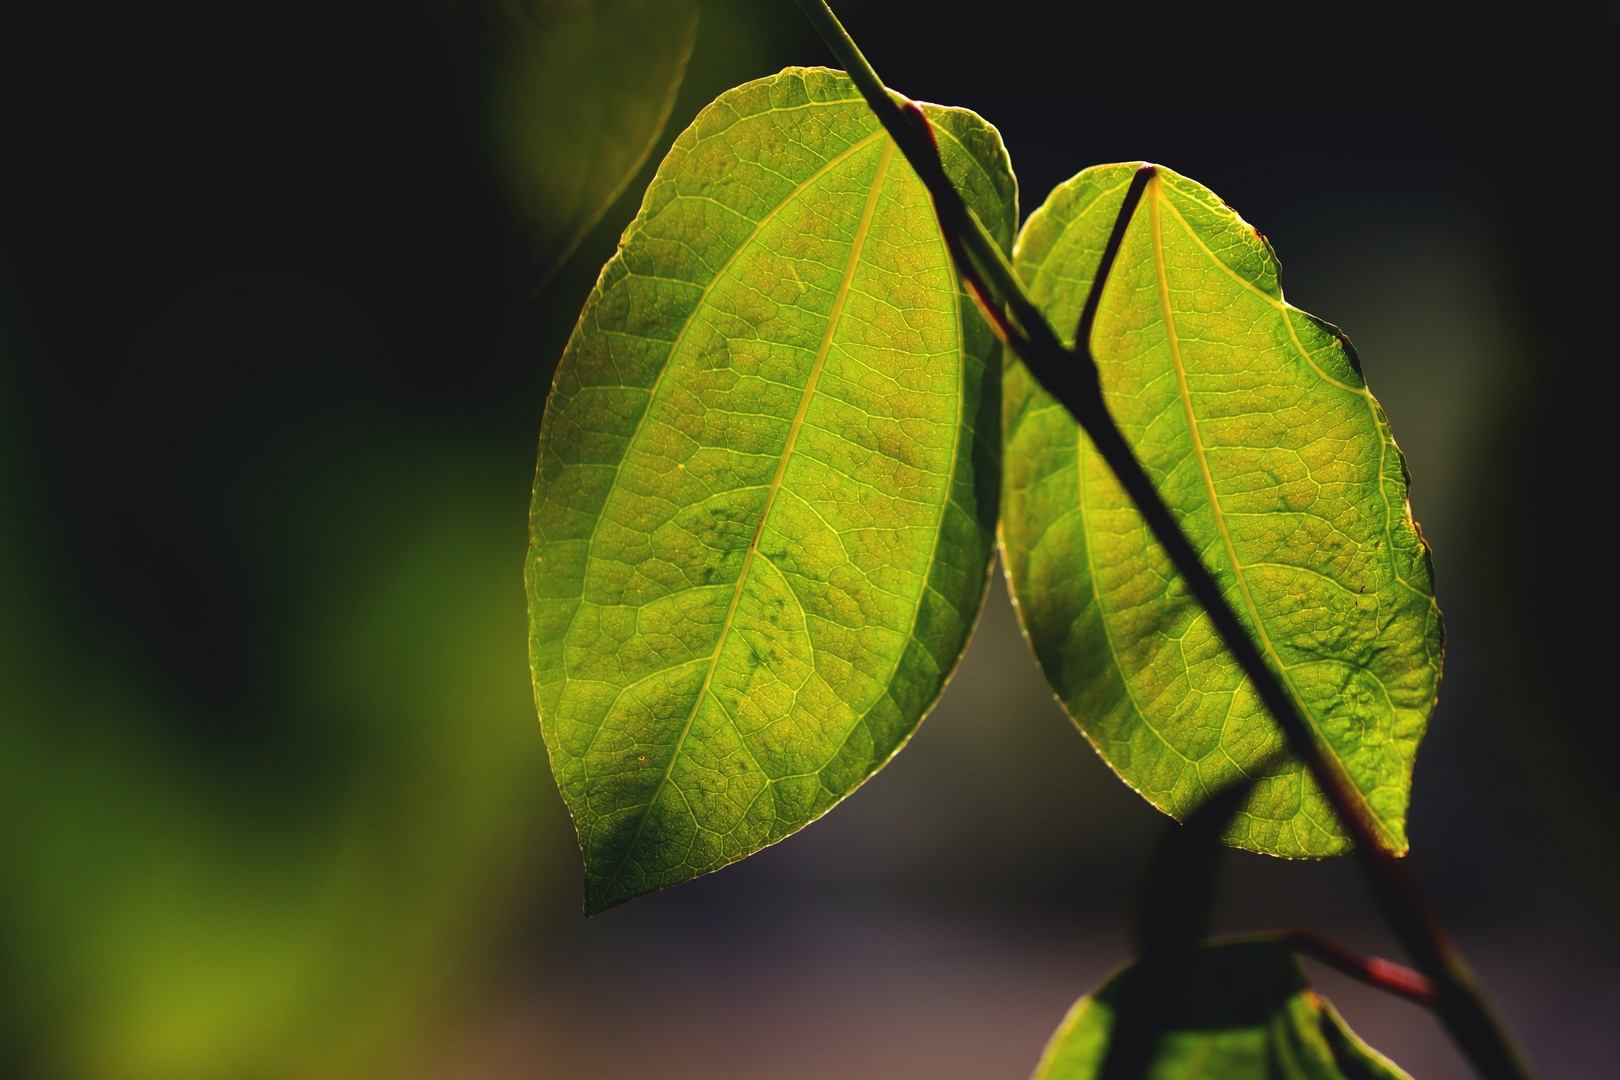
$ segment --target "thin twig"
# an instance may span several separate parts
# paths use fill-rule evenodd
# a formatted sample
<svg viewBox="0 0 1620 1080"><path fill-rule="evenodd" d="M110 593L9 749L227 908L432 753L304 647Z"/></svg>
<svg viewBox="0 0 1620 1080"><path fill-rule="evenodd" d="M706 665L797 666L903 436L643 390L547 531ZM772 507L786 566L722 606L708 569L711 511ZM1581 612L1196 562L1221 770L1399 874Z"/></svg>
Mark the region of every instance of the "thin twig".
<svg viewBox="0 0 1620 1080"><path fill-rule="evenodd" d="M1305 765L1351 838L1359 861L1383 913L1418 968L1434 982L1436 1010L1469 1059L1487 1080L1531 1080L1534 1072L1488 1004L1470 970L1439 925L1405 866L1389 851L1350 780L1324 750L1294 698L1276 676L1156 490L1106 406L1087 334L1069 351L1062 344L994 242L948 179L922 110L896 102L824 0L796 0L930 192L944 236L963 277L981 299L992 294L1010 309L1018 333L998 319L996 325L1039 383L1069 410L1091 439L1149 525L1287 740L1290 749ZM1086 311L1094 315L1107 274L1096 275ZM1138 198L1154 176L1139 174ZM1133 205L1124 208L1115 233L1126 225Z"/></svg>
<svg viewBox="0 0 1620 1080"><path fill-rule="evenodd" d="M1419 972L1383 958L1363 956L1311 931L1293 930L1281 935L1279 940L1297 952L1311 957L1357 980L1431 1009L1436 1006L1436 993L1432 980Z"/></svg>

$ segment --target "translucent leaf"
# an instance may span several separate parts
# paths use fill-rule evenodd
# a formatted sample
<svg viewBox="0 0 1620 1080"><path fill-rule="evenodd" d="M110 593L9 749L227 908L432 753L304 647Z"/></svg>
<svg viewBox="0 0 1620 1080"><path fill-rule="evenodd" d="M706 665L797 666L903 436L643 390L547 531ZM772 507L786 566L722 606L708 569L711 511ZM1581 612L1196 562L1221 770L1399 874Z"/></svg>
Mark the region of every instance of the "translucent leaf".
<svg viewBox="0 0 1620 1080"><path fill-rule="evenodd" d="M1426 546L1408 508L1405 464L1347 340L1332 327L1284 302L1273 250L1260 234L1204 187L1161 167L1130 222L1103 297L1092 342L1111 409L1172 510L1311 722L1329 758L1344 770L1393 849L1403 851L1413 757L1435 700L1444 641ZM1011 588L1039 663L1066 709L1115 771L1154 804L1178 817L1281 745L1281 737L1089 440L1018 363L1009 363L1004 382L1005 477L1002 544ZM1091 167L1061 186L1024 226L1014 262L1055 326L1073 331L1136 164ZM1226 839L1258 851L1297 857L1341 853L1349 843L1313 783L1293 763L1259 784Z"/></svg>
<svg viewBox="0 0 1620 1080"><path fill-rule="evenodd" d="M642 167L667 122L690 55L698 19L697 0L484 0L489 14L487 120L498 173L514 209L528 227L532 246L546 278L562 263Z"/></svg>
<svg viewBox="0 0 1620 1080"><path fill-rule="evenodd" d="M999 494L999 345L959 287L925 190L844 75L819 69L791 69L723 94L678 139L590 298L561 363L543 421L528 573L535 691L553 768L576 823L586 864L587 912L720 868L790 834L833 806L895 754L936 699L960 654L984 596ZM972 113L929 106L949 172L1004 245L1016 220L1016 187L997 132Z"/></svg>
<svg viewBox="0 0 1620 1080"><path fill-rule="evenodd" d="M1352 1033L1332 1005L1309 989L1300 965L1283 945L1267 942L1244 942L1206 946L1197 950L1171 998L1138 1003L1130 993L1140 969L1131 966L1109 978L1099 990L1078 1000L1051 1039L1031 1080L1092 1080L1100 1075L1124 1009L1147 1008L1158 1031L1143 1077L1147 1080L1408 1080L1407 1074Z"/></svg>

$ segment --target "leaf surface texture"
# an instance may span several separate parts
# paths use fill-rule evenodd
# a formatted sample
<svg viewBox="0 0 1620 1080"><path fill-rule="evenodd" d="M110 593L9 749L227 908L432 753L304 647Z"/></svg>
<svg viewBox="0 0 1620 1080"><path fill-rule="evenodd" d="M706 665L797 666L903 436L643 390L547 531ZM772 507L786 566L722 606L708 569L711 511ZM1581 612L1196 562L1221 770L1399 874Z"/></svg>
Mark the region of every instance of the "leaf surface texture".
<svg viewBox="0 0 1620 1080"><path fill-rule="evenodd" d="M1411 769L1440 678L1443 636L1426 545L1408 510L1405 464L1347 340L1332 327L1284 302L1273 250L1260 234L1206 188L1161 167L1134 212L1101 301L1091 341L1110 408L1171 510L1312 725L1331 762L1348 776L1393 850L1404 851ZM1072 418L1013 361L1004 380L1005 479L1002 542L1011 591L1039 663L1067 711L1113 768L1152 803L1178 817L1283 746L1280 734L1100 456ZM1015 265L1054 326L1073 332L1137 163L1093 167L1060 186L1024 226L1015 250ZM1293 857L1322 856L1347 850L1348 839L1301 765L1292 761L1260 782L1226 838L1252 850Z"/></svg>
<svg viewBox="0 0 1620 1080"><path fill-rule="evenodd" d="M587 912L720 868L788 835L831 808L896 752L937 698L964 645L985 593L999 494L999 345L960 289L925 190L845 76L820 69L791 69L722 94L679 138L589 299L561 362L543 422L528 567L534 683L548 750L585 853ZM949 173L1002 244L1011 245L1017 189L998 134L972 113L929 106Z"/></svg>
<svg viewBox="0 0 1620 1080"><path fill-rule="evenodd" d="M1267 942L1234 942L1201 947L1194 953L1172 1000L1150 1002L1162 1026L1144 1074L1145 1080L1411 1080L1406 1073L1351 1032L1332 1005L1309 989L1299 963L1283 945ZM1031 1080L1091 1080L1101 1074L1113 1032L1130 997L1129 988L1138 971L1133 966L1109 978L1098 991L1077 1002L1050 1041Z"/></svg>

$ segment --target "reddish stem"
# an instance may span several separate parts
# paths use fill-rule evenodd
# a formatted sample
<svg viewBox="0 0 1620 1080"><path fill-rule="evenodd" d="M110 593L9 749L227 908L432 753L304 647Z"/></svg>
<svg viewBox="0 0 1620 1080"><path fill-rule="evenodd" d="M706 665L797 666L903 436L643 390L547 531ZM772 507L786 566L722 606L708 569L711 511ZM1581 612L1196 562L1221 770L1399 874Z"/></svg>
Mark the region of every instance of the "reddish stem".
<svg viewBox="0 0 1620 1080"><path fill-rule="evenodd" d="M1415 970L1382 958L1362 956L1311 931L1293 930L1282 935L1282 941L1295 951L1313 958L1355 979L1431 1009L1436 1006L1437 996L1432 980Z"/></svg>

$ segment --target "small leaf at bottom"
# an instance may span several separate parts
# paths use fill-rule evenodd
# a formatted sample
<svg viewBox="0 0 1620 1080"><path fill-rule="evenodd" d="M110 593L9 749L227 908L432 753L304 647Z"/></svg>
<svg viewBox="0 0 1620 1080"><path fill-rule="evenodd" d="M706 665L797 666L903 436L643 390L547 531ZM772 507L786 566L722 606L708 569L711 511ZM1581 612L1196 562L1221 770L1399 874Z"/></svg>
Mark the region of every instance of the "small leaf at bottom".
<svg viewBox="0 0 1620 1080"><path fill-rule="evenodd" d="M1351 1032L1332 1005L1309 988L1299 962L1283 944L1274 942L1230 942L1197 948L1170 996L1146 1003L1158 1033L1142 1080L1410 1080L1410 1076ZM1140 968L1132 965L1109 978L1098 991L1079 999L1050 1041L1031 1080L1097 1080Z"/></svg>

